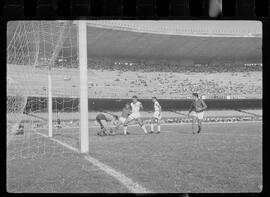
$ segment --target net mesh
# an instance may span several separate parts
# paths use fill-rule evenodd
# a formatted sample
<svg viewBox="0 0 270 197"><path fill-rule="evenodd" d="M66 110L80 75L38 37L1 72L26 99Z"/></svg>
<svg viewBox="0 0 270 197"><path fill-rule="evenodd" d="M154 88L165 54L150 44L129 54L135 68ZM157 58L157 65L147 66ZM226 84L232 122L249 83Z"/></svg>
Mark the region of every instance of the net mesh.
<svg viewBox="0 0 270 197"><path fill-rule="evenodd" d="M75 129L68 130L62 128L79 126L78 116L79 102L78 104L79 90L79 78L77 46L77 25L71 22L61 21L12 21L7 24L7 122L7 142L8 160L24 157L43 156L48 152L48 148L55 147L55 143L41 140L48 135L48 93L49 89L48 84L49 76L51 77L52 87L53 135L64 138L72 136L74 138L72 142L74 146L78 145L78 133Z"/></svg>

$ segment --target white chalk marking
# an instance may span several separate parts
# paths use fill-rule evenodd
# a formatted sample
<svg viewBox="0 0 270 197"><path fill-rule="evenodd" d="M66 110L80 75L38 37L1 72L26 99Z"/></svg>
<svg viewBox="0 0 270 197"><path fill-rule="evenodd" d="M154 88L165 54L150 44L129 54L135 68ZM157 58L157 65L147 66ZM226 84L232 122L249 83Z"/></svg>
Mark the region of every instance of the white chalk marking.
<svg viewBox="0 0 270 197"><path fill-rule="evenodd" d="M109 175L113 177L127 188L130 192L135 193L151 193L151 191L147 189L135 182L131 179L126 176L122 173L115 170L109 166L90 156L91 155L87 155L83 157L92 164L108 174ZM36 131L38 134L44 137L56 142L69 149L75 151L73 152L79 153L79 150L69 145L54 138L50 138L46 135Z"/></svg>
<svg viewBox="0 0 270 197"><path fill-rule="evenodd" d="M116 179L121 183L128 188L128 190L132 192L133 193L149 193L152 192L148 190L132 180L120 172L117 171L113 169L109 166L104 164L96 159L88 155L84 157L87 160L91 163L107 173Z"/></svg>

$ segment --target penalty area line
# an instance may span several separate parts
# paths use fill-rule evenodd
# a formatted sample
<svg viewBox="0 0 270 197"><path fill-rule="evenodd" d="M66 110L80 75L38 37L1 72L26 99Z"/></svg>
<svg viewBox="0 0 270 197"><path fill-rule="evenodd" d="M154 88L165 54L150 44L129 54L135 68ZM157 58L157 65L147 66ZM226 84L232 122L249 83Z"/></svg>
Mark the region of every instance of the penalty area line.
<svg viewBox="0 0 270 197"><path fill-rule="evenodd" d="M94 158L89 155L87 155L83 158L106 173L114 178L127 188L130 192L135 193L152 193L151 191L145 188L139 184L135 182L131 179L126 176L122 173L101 162L97 159ZM56 142L65 147L77 153L80 153L79 150L65 143L53 138L50 138L50 137L37 131L35 132L42 136Z"/></svg>
<svg viewBox="0 0 270 197"><path fill-rule="evenodd" d="M127 187L127 189L133 193L150 193L150 191L143 187L126 176L122 173L115 170L109 166L88 155L87 156L86 154L85 159L91 163L116 179L126 187Z"/></svg>

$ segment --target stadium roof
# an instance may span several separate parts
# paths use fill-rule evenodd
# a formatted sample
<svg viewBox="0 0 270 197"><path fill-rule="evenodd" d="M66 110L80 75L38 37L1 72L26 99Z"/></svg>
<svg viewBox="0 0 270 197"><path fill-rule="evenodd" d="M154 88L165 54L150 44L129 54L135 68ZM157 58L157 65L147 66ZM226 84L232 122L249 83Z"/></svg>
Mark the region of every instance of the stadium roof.
<svg viewBox="0 0 270 197"><path fill-rule="evenodd" d="M158 60L160 59L181 61L191 60L197 63L207 63L210 61L254 62L262 62L262 26L260 22L254 21L153 21L145 20L141 21L127 20L93 20L87 22L88 50L88 58L100 58L142 60ZM7 43L9 43L14 34L18 22L14 21L8 23L7 39ZM72 46L76 46L76 31L73 31ZM66 45L70 44L70 40L66 39Z"/></svg>
<svg viewBox="0 0 270 197"><path fill-rule="evenodd" d="M158 59L181 60L193 60L198 63L202 62L217 61L250 61L261 62L262 58L262 26L260 22L252 21L128 21L124 20L118 21L108 21L101 20L97 21L87 21L88 49L88 57L99 57L131 59Z"/></svg>

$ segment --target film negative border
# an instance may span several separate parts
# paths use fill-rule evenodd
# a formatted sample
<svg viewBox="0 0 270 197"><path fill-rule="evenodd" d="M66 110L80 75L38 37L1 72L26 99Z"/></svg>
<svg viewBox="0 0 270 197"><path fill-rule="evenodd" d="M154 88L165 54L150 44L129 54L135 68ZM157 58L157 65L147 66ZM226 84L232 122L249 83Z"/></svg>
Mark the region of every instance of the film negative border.
<svg viewBox="0 0 270 197"><path fill-rule="evenodd" d="M145 18L149 17L153 18L176 18L203 18L208 19L215 18L213 19L222 18L247 18L251 19L262 18L268 18L270 13L270 0L193 0L6 0L1 4L3 16L7 18L22 18L36 17L40 18L69 17L128 17ZM209 2L214 3L222 3L221 12L211 17Z"/></svg>

